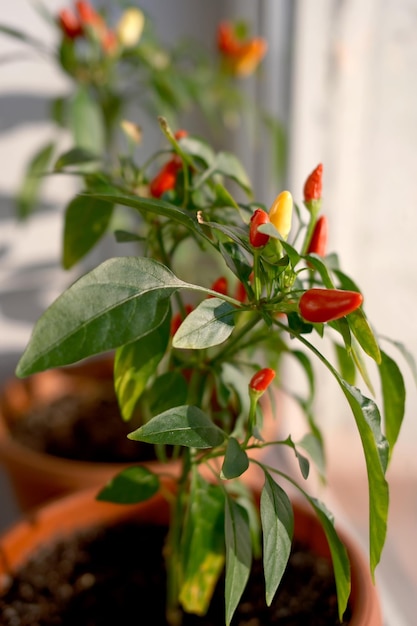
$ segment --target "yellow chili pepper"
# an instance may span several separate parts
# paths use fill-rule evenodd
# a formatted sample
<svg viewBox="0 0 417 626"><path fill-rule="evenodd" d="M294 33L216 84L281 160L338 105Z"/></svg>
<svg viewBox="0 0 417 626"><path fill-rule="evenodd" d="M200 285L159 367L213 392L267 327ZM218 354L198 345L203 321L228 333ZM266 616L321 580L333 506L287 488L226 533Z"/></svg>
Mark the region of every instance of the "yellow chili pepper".
<svg viewBox="0 0 417 626"><path fill-rule="evenodd" d="M141 37L145 22L145 17L143 12L139 9L133 7L125 10L120 19L116 29L118 39L120 44L126 48L135 46L139 41Z"/></svg>
<svg viewBox="0 0 417 626"><path fill-rule="evenodd" d="M293 204L293 199L291 193L287 191L283 191L277 196L272 205L269 212L269 217L270 221L278 231L284 240L286 240L290 231L291 227Z"/></svg>

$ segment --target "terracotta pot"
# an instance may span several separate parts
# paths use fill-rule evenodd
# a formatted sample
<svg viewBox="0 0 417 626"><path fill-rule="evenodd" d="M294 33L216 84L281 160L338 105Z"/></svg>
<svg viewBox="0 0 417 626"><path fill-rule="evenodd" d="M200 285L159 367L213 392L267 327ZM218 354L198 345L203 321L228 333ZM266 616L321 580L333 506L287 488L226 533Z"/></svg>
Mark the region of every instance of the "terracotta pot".
<svg viewBox="0 0 417 626"><path fill-rule="evenodd" d="M16 420L22 419L29 408L49 403L66 394L85 392L103 382L111 382L113 375L113 360L110 356L91 360L80 365L46 371L24 379L13 378L6 382L0 395L0 461L6 470L15 493L17 502L22 511L28 511L52 499L77 490L95 486L99 489L124 468L135 463L101 463L72 460L33 450L13 438L10 431L12 423ZM265 397L265 420L263 434L267 441L278 437L278 422L273 416L271 403ZM251 462L249 470L245 474L245 481L254 487L263 481L263 471L255 464ZM158 461L147 461L142 463L154 471L160 473L162 467ZM250 452L252 457L262 461L266 454L263 449ZM179 464L170 463L170 473L178 476ZM203 469L202 472L208 479L212 478L212 473ZM167 469L164 464L163 471Z"/></svg>
<svg viewBox="0 0 417 626"><path fill-rule="evenodd" d="M54 538L66 536L74 531L100 523L111 524L136 516L145 522L167 524L169 512L165 500L158 494L147 502L132 506L111 504L95 500L96 490L88 489L66 496L44 506L28 515L0 537L0 593L6 582L9 575L21 565L37 548ZM370 576L368 564L360 548L348 534L338 531L348 550L352 571L352 590L350 601L352 612L350 626L382 626L382 618L378 595ZM300 539L308 545L320 556L330 558L327 543L323 532L314 513L298 500L293 500L295 520L295 538Z"/></svg>

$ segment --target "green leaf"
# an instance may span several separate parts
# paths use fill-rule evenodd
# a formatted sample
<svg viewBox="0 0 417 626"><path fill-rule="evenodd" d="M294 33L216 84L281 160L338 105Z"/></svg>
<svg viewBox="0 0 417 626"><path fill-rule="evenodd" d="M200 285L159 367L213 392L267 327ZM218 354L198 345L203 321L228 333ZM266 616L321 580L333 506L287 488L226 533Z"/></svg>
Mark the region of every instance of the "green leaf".
<svg viewBox="0 0 417 626"><path fill-rule="evenodd" d="M232 334L234 327L234 322L233 315L236 309L232 306L219 298L213 297L202 301L198 307L191 312L185 319L175 334L173 340L173 345L175 348L190 349L202 349L218 345L224 342Z"/></svg>
<svg viewBox="0 0 417 626"><path fill-rule="evenodd" d="M170 310L169 298L178 288L188 285L180 280L167 268L153 259L134 257L121 257L106 261L71 285L46 311L35 324L29 343L17 366L16 374L21 377L46 369L75 362L92 355L111 350L136 340L150 333L162 323Z"/></svg>
<svg viewBox="0 0 417 626"><path fill-rule="evenodd" d="M206 142L199 139L195 137L186 137L181 140L181 150L185 153L189 155L202 161L206 166L210 166L210 164L214 161L215 155L210 145Z"/></svg>
<svg viewBox="0 0 417 626"><path fill-rule="evenodd" d="M156 444L179 445L201 449L211 448L222 444L225 436L222 430L214 424L210 418L200 409L194 406L184 405L183 406L173 407L154 417L146 423L128 435L128 438L133 440Z"/></svg>
<svg viewBox="0 0 417 626"><path fill-rule="evenodd" d="M159 489L159 477L148 469L142 466L132 466L121 471L98 493L97 499L101 501L107 501L119 504L135 504L147 500L157 493Z"/></svg>
<svg viewBox="0 0 417 626"><path fill-rule="evenodd" d="M350 405L355 418L364 451L368 478L369 508L370 567L373 574L380 559L386 536L389 499L389 490L385 475L388 459L388 444L381 431L381 418L377 405L371 399L364 397L358 388L352 387L345 381L341 380L341 387Z"/></svg>
<svg viewBox="0 0 417 626"><path fill-rule="evenodd" d="M337 594L339 618L341 622L346 609L351 589L350 572L350 564L346 548L340 539L335 529L333 517L324 504L316 499L306 496L314 508L319 518L327 539L330 550L335 578Z"/></svg>
<svg viewBox="0 0 417 626"><path fill-rule="evenodd" d="M226 626L230 626L233 615L240 600L249 578L252 561L251 536L247 511L230 497L226 497L225 516L226 565L225 595L226 611Z"/></svg>
<svg viewBox="0 0 417 626"><path fill-rule="evenodd" d="M353 385L355 383L356 375L356 370L354 361L352 358L352 354L343 346L337 343L334 343L334 346L336 353L339 371L341 375L348 383Z"/></svg>
<svg viewBox="0 0 417 626"><path fill-rule="evenodd" d="M323 444L319 436L313 433L307 433L297 442L297 446L306 451L313 461L321 477L324 479L326 472L326 462L324 456ZM307 478L310 470L310 465L306 459L300 455L299 451L296 449L296 454L303 478ZM304 466L307 461L308 467Z"/></svg>
<svg viewBox="0 0 417 626"><path fill-rule="evenodd" d="M241 162L233 153L227 152L219 152L216 156L214 163L212 166L217 171L226 177L233 179L250 197L252 194L252 189L250 180Z"/></svg>
<svg viewBox="0 0 417 626"><path fill-rule="evenodd" d="M389 500L389 489L385 474L388 462L389 448L388 443L381 430L381 418L379 410L375 402L363 395L359 389L348 384L326 358L310 343L300 334L297 338L312 351L326 366L338 382L351 408L361 440L367 469L369 501L369 529L370 551L370 565L372 576L380 559L386 537Z"/></svg>
<svg viewBox="0 0 417 626"><path fill-rule="evenodd" d="M151 413L156 414L161 413L173 406L178 406L187 402L188 388L184 375L176 371L171 371L163 374L157 377L149 392L148 397Z"/></svg>
<svg viewBox="0 0 417 626"><path fill-rule="evenodd" d="M75 146L86 150L96 154L103 154L105 150L105 130L101 111L97 103L90 94L86 87L79 87L69 103L69 110L70 124Z"/></svg>
<svg viewBox="0 0 417 626"><path fill-rule="evenodd" d="M191 485L189 514L187 516L181 544L181 551L183 558L182 566L183 574L179 597L180 602L185 611L199 615L203 615L207 612L217 582L224 566L224 493L218 486L209 484L198 475Z"/></svg>
<svg viewBox="0 0 417 626"><path fill-rule="evenodd" d="M247 193L249 197L252 197L252 190L250 180L242 164L234 154L227 152L219 152L210 165L195 181L196 187L200 186L205 182L211 178L214 174L218 173L228 178L232 179Z"/></svg>
<svg viewBox="0 0 417 626"><path fill-rule="evenodd" d="M100 156L90 151L80 147L75 147L61 155L55 162L54 167L54 171L60 171L69 166L78 165L92 162L96 162L101 160Z"/></svg>
<svg viewBox="0 0 417 626"><path fill-rule="evenodd" d="M114 372L115 380L115 388L124 421L128 421L132 416L137 403L147 385L149 380L155 372L166 351L170 335L170 319L168 315L161 325L157 328L138 340L117 349L115 356Z"/></svg>
<svg viewBox="0 0 417 626"><path fill-rule="evenodd" d="M266 604L270 606L286 568L291 550L294 527L293 513L291 503L286 493L273 479L269 473L265 472L265 483L261 493L260 510L263 534L263 559L266 589Z"/></svg>
<svg viewBox="0 0 417 626"><path fill-rule="evenodd" d="M119 204L125 206L131 207L140 212L145 212L164 217L179 223L190 230L203 236L202 230L195 216L184 210L174 205L162 200L149 198L140 197L132 194L111 192L107 193L93 192L86 194L86 197L92 197L114 204Z"/></svg>
<svg viewBox="0 0 417 626"><path fill-rule="evenodd" d="M245 450L242 449L238 441L233 437L229 437L221 472L221 477L225 479L230 479L238 477L248 469L249 465L249 460Z"/></svg>
<svg viewBox="0 0 417 626"><path fill-rule="evenodd" d="M358 309L346 316L351 330L364 351L378 364L381 362L381 355L379 346L367 319L362 309Z"/></svg>
<svg viewBox="0 0 417 626"><path fill-rule="evenodd" d="M68 205L65 210L63 243L62 262L63 269L70 269L90 252L99 240L103 237L107 230L113 213L113 206L105 202L95 199L87 198L83 196L76 196Z"/></svg>
<svg viewBox="0 0 417 626"><path fill-rule="evenodd" d="M54 142L50 142L37 151L28 164L23 181L18 192L16 200L18 217L21 219L27 218L33 211L39 200L40 191L43 180L43 176L46 174L51 161L55 146Z"/></svg>
<svg viewBox="0 0 417 626"><path fill-rule="evenodd" d="M385 426L387 439L389 443L391 455L399 434L404 416L405 408L405 399L406 393L404 381L401 371L395 361L384 352L381 352L382 358L379 367L383 400Z"/></svg>
<svg viewBox="0 0 417 626"><path fill-rule="evenodd" d="M309 474L310 468L310 464L307 458L302 455L298 450L290 435L283 443L288 446L293 450L298 462L303 479L307 479ZM306 434L298 443L297 446L304 448L312 457L314 461L311 448L314 447L309 445L309 442L313 442L317 443L317 438L310 434Z"/></svg>

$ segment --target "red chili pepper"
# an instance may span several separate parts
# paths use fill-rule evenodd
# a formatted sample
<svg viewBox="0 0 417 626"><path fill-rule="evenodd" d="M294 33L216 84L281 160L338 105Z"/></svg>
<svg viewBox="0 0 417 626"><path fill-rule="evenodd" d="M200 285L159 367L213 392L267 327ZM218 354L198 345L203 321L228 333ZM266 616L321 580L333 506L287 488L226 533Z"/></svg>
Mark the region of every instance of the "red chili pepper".
<svg viewBox="0 0 417 626"><path fill-rule="evenodd" d="M323 323L335 320L343 317L360 307L363 301L363 297L360 292L336 289L314 288L306 291L301 297L299 303L299 309L302 316L305 320L314 323Z"/></svg>
<svg viewBox="0 0 417 626"><path fill-rule="evenodd" d="M222 276L223 277L219 277L216 281L215 280L211 287L212 290L218 292L219 294L226 295L228 294L228 282L227 278ZM210 295L209 295L208 297L215 297Z"/></svg>
<svg viewBox="0 0 417 626"><path fill-rule="evenodd" d="M256 248L263 247L268 243L269 239L269 235L259 232L258 231L258 227L263 224L270 222L269 214L259 208L254 211L250 221L249 239L252 246Z"/></svg>
<svg viewBox="0 0 417 626"><path fill-rule="evenodd" d="M310 202L314 200L319 200L322 196L322 183L323 165L319 164L308 177L304 185L304 200L306 203Z"/></svg>
<svg viewBox="0 0 417 626"><path fill-rule="evenodd" d="M240 281L236 284L235 299L242 303L246 301L247 295L246 290L244 284Z"/></svg>
<svg viewBox="0 0 417 626"><path fill-rule="evenodd" d="M317 221L313 233L307 252L308 254L313 253L324 257L326 253L327 248L328 228L327 218L324 214Z"/></svg>
<svg viewBox="0 0 417 626"><path fill-rule="evenodd" d="M110 55L114 54L117 50L119 45L116 33L109 29L104 32L101 38L101 44L103 49L106 54Z"/></svg>
<svg viewBox="0 0 417 626"><path fill-rule="evenodd" d="M103 18L93 7L87 0L78 0L75 4L80 20L82 24L89 25L96 28L100 30L105 28L105 23Z"/></svg>
<svg viewBox="0 0 417 626"><path fill-rule="evenodd" d="M64 34L70 39L75 39L83 35L83 30L81 22L78 18L71 10L64 8L59 12L58 17L58 22L61 29Z"/></svg>
<svg viewBox="0 0 417 626"><path fill-rule="evenodd" d="M232 24L228 22L224 21L218 25L217 34L217 45L218 49L222 54L229 55L233 55L238 53L240 48L240 44L236 37Z"/></svg>
<svg viewBox="0 0 417 626"><path fill-rule="evenodd" d="M268 388L272 381L275 377L275 371L270 368L263 368L253 375L249 384L249 388L254 391L259 392L264 392Z"/></svg>
<svg viewBox="0 0 417 626"><path fill-rule="evenodd" d="M155 198L160 198L165 192L175 188L178 170L181 168L181 161L175 157L164 165L155 177L151 180L149 187L151 195Z"/></svg>
<svg viewBox="0 0 417 626"><path fill-rule="evenodd" d="M179 130L175 132L174 136L177 141L178 141L183 138L188 136L188 131L184 129L179 129Z"/></svg>

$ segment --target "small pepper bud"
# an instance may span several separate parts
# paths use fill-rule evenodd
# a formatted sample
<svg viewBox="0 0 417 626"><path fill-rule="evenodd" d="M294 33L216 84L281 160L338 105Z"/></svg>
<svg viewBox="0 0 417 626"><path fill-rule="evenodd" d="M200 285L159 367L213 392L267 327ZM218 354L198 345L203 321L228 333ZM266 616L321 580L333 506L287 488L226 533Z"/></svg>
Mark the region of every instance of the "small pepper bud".
<svg viewBox="0 0 417 626"><path fill-rule="evenodd" d="M304 292L299 301L299 309L302 316L305 320L314 323L323 323L333 321L343 317L354 311L360 307L363 301L363 297L360 292L335 289L313 288Z"/></svg>
<svg viewBox="0 0 417 626"><path fill-rule="evenodd" d="M139 8L132 7L124 11L117 25L116 30L117 37L120 45L126 48L134 47L139 41L142 35L143 29L144 29L145 19L144 13Z"/></svg>
<svg viewBox="0 0 417 626"><path fill-rule="evenodd" d="M263 368L254 374L250 381L249 385L249 389L254 392L261 393L265 392L275 377L275 371L270 368Z"/></svg>
<svg viewBox="0 0 417 626"><path fill-rule="evenodd" d="M309 254L314 253L320 256L324 257L326 253L327 248L328 228L327 219L325 215L322 215L317 221L313 233L307 252Z"/></svg>
<svg viewBox="0 0 417 626"><path fill-rule="evenodd" d="M284 240L286 240L291 228L293 205L293 201L291 193L287 191L283 191L277 196L272 205L269 212L269 218Z"/></svg>
<svg viewBox="0 0 417 626"><path fill-rule="evenodd" d="M263 224L269 223L270 219L269 215L264 211L259 208L254 211L250 221L249 238L250 244L255 248L263 247L268 243L269 239L269 235L259 232L258 231L258 227Z"/></svg>
<svg viewBox="0 0 417 626"><path fill-rule="evenodd" d="M308 208L311 203L321 200L322 194L322 185L323 165L320 163L311 173L307 178L305 182L303 191L304 195L304 201Z"/></svg>
<svg viewBox="0 0 417 626"><path fill-rule="evenodd" d="M188 136L188 131L184 129L180 129L174 133L174 136L177 141L178 141Z"/></svg>

